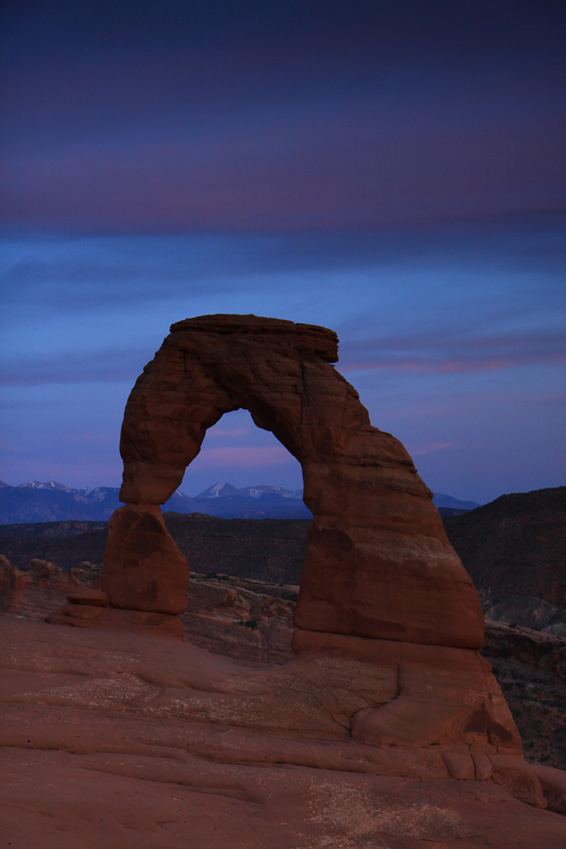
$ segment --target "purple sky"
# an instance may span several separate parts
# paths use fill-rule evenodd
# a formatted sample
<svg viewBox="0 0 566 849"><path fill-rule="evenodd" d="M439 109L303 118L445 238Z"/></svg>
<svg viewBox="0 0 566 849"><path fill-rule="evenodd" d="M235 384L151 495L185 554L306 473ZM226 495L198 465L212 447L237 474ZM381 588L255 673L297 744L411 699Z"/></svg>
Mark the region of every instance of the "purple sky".
<svg viewBox="0 0 566 849"><path fill-rule="evenodd" d="M123 407L132 384L174 321L193 315L221 312L250 312L329 326L341 336L339 368L358 390L374 424L403 440L429 487L466 499L487 501L502 493L565 484L566 168L566 17L562 2L421 0L388 2L110 2L6 2L2 11L2 117L1 232L3 395L1 478L13 485L32 478L59 480L74 486L119 485L121 469L117 446ZM191 495L220 480L300 486L300 468L271 435L257 430L242 411L223 418L209 434L182 487Z"/></svg>

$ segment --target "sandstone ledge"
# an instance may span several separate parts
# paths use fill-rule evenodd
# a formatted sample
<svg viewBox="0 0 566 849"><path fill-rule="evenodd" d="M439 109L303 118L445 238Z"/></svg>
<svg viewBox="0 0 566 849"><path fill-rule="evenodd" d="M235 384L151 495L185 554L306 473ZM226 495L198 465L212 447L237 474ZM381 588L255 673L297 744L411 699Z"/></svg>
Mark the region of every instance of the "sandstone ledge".
<svg viewBox="0 0 566 849"><path fill-rule="evenodd" d="M3 764L2 831L20 849L90 849L103 845L108 849L176 849L180 846L196 849L307 849L387 847L396 849L475 848L484 844L496 849L559 849L566 838L565 818L517 800L506 791L505 782L521 781L525 790L536 788L521 758L459 746L412 748L371 746L349 738L343 710L368 701L361 684L368 679L365 665L299 658L284 668L248 668L188 644L125 631L63 628L4 615L0 621L3 650L1 679ZM348 667L348 687L336 686Z"/></svg>

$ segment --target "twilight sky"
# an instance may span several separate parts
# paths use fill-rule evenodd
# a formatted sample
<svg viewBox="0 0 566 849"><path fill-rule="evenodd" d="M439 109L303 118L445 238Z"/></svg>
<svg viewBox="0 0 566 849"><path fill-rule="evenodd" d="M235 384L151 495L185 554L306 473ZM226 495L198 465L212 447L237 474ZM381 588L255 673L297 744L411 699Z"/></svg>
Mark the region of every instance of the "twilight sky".
<svg viewBox="0 0 566 849"><path fill-rule="evenodd" d="M341 340L339 369L358 390L374 424L402 439L427 484L436 491L484 502L502 493L565 484L566 382L566 16L562 2L539 0L420 0L272 3L103 0L81 2L9 0L3 5L0 48L2 113L0 194L2 354L2 481L57 480L73 486L120 485L119 430L127 393L175 320L207 313L253 313L324 325L336 330ZM258 430L243 411L226 416L206 437L203 450L187 472L182 491L194 495L212 483L301 485L300 468L270 434Z"/></svg>

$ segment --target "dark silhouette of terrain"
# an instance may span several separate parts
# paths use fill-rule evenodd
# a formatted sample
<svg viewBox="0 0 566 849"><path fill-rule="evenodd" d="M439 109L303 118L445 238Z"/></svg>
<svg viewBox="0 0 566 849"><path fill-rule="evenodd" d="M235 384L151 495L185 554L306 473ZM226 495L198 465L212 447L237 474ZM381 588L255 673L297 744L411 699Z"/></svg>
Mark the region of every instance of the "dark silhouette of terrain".
<svg viewBox="0 0 566 849"><path fill-rule="evenodd" d="M176 543L189 559L191 570L204 573L217 572L242 577L249 577L276 583L299 584L303 567L306 538L310 524L310 520L274 519L223 519L200 514L165 513L166 524ZM99 564L103 561L107 532L107 523L70 521L0 526L0 553L5 554L12 564L21 569L34 557L54 562L63 569L71 569L84 560Z"/></svg>
<svg viewBox="0 0 566 849"><path fill-rule="evenodd" d="M443 518L447 534L479 592L487 618L566 636L566 487L539 490L523 494L504 495L492 502L460 516Z"/></svg>
<svg viewBox="0 0 566 849"><path fill-rule="evenodd" d="M521 494L505 495L486 505L458 516L443 518L447 533L479 592L487 618L566 636L566 486ZM195 513L188 515L166 511L165 520L172 537L189 559L191 570L204 573L215 572L277 583L300 584L309 519L226 519ZM81 560L102 564L107 530L106 522L67 521L63 522L31 523L0 526L0 551L19 569L34 557L52 561L64 569L74 568Z"/></svg>

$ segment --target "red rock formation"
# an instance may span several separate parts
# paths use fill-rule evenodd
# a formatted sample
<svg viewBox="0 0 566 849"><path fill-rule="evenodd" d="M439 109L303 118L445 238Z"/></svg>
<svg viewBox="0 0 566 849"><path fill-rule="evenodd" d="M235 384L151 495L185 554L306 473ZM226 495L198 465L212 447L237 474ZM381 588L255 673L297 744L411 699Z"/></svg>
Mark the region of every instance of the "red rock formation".
<svg viewBox="0 0 566 849"><path fill-rule="evenodd" d="M295 620L294 648L299 656L276 674L275 691L287 694L281 703L262 697L262 704L247 699L236 724L302 731L325 727L318 708L305 711L305 698L286 693L288 683L296 693L295 675L319 692L322 708L332 713L330 692L347 692L355 684L367 694L360 702L348 695L336 709L337 720L353 739L372 746L405 749L435 751L448 775L458 779L493 779L530 804L545 805L539 782L523 761L518 733L489 666L477 653L484 640L483 616L477 593L446 536L430 494L400 441L372 426L356 392L331 365L337 358L337 339L332 330L253 316L209 316L178 322L133 387L125 412L120 447L125 466L121 497L127 504L111 519L102 583L111 606L171 617L185 610L188 580L187 563L168 534L159 509L181 483L186 467L199 452L206 431L228 411L247 408L258 426L270 430L302 465L305 502L313 514ZM105 615L99 609L93 616L99 623Z"/></svg>
<svg viewBox="0 0 566 849"><path fill-rule="evenodd" d="M159 352L137 380L126 406L120 446L125 468L121 496L140 520L145 511L155 534L156 505L164 503L181 483L186 467L198 453L206 432L226 411L247 408L258 426L271 431L302 464L305 500L314 517L308 543L301 590L295 621L299 629L419 643L476 648L483 643L483 618L477 594L446 537L429 490L420 479L408 454L396 438L373 427L357 393L330 364L337 360L337 339L332 330L251 316L212 316L186 320L173 325ZM171 546L164 526L155 539L148 557L118 514L111 527L102 582L112 605L177 614L186 604L183 566L175 554L173 567L169 551L158 554L161 546Z"/></svg>
<svg viewBox="0 0 566 849"><path fill-rule="evenodd" d="M13 566L5 555L0 555L0 610L3 612L10 612L17 611L21 606L26 587L30 581L29 577L22 571Z"/></svg>
<svg viewBox="0 0 566 849"><path fill-rule="evenodd" d="M25 572L13 566L4 555L0 555L0 612L13 613L32 618L41 618L50 614L63 603L69 594L82 594L91 592L91 588L86 586L78 580L75 574L63 571L60 567L50 562L36 558L31 559Z"/></svg>
<svg viewBox="0 0 566 849"><path fill-rule="evenodd" d="M236 579L223 575L214 578L192 573L188 609L181 617L187 640L214 652L247 661L267 661L271 663L283 663L293 658L292 643L295 602L284 597L299 588L270 586L254 580Z"/></svg>

